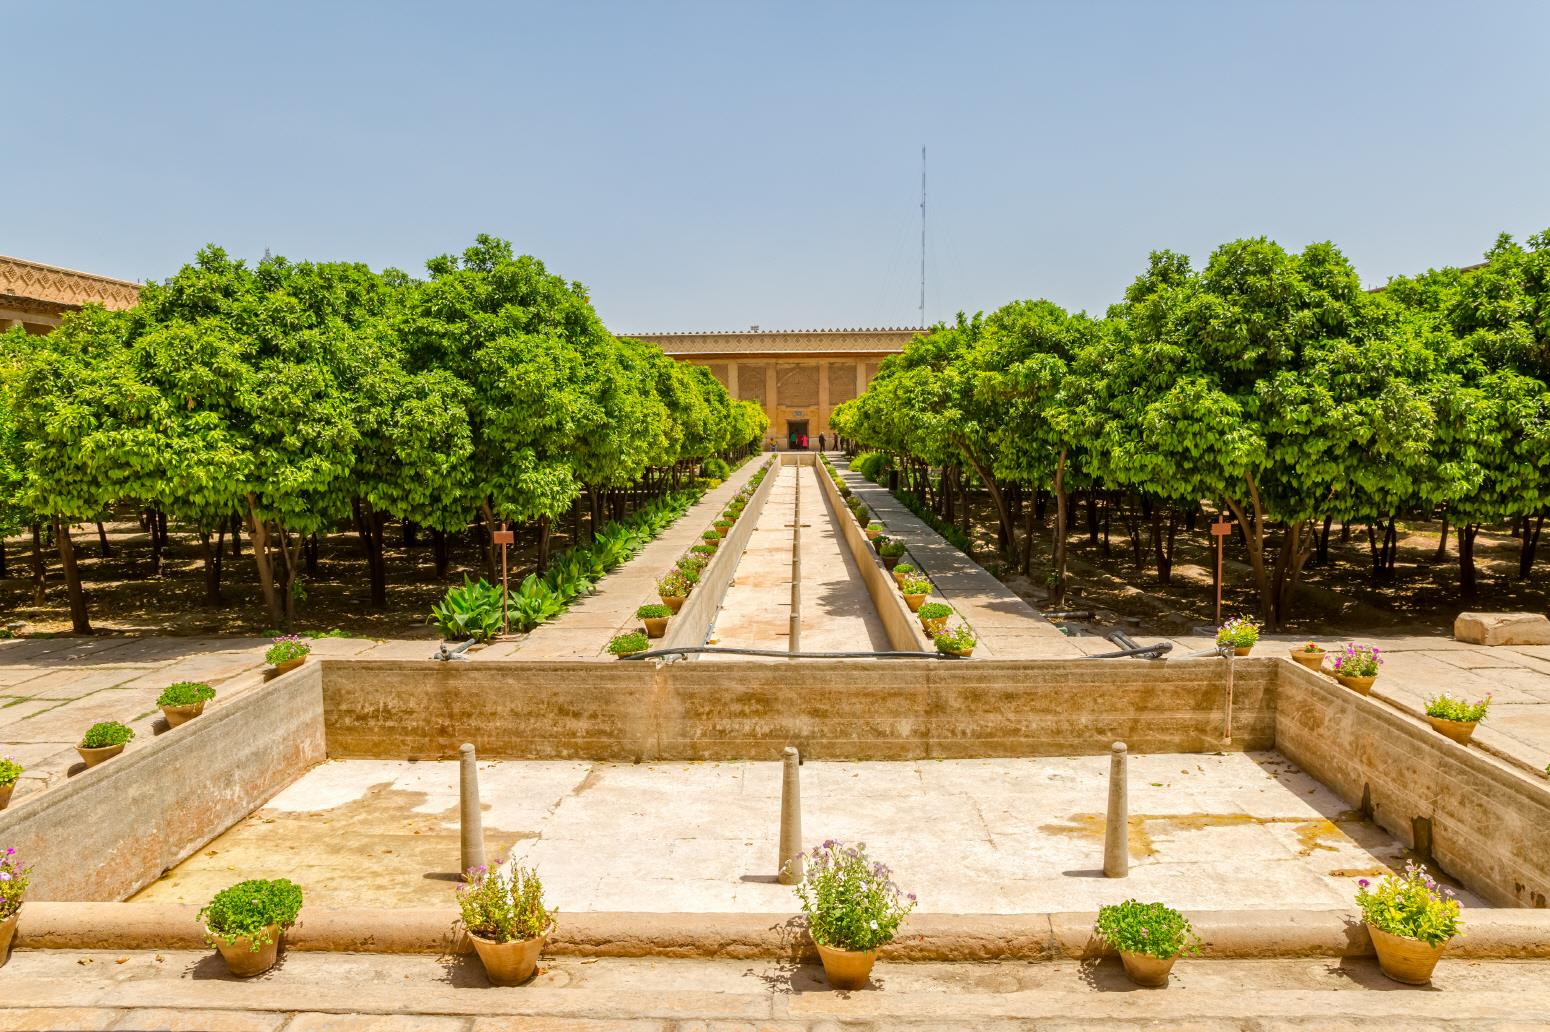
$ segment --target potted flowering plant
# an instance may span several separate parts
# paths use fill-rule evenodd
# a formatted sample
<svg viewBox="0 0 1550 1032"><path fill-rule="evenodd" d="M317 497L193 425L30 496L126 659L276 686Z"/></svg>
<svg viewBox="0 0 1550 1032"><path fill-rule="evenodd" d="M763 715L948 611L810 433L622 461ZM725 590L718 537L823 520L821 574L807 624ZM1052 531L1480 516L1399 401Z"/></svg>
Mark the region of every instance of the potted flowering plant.
<svg viewBox="0 0 1550 1032"><path fill-rule="evenodd" d="M733 521L726 519L714 521L713 526L719 538L725 538L733 525Z"/></svg>
<svg viewBox="0 0 1550 1032"><path fill-rule="evenodd" d="M901 583L901 593L906 604L912 612L919 612L930 592L930 583L927 579L907 576Z"/></svg>
<svg viewBox="0 0 1550 1032"><path fill-rule="evenodd" d="M462 921L492 984L498 986L514 986L526 981L534 974L544 943L555 927L554 911L545 907L541 882L536 872L516 865L504 872L498 859L492 869L481 866L468 870L464 884L458 886L458 900Z"/></svg>
<svg viewBox="0 0 1550 1032"><path fill-rule="evenodd" d="M903 919L916 905L916 895L903 893L893 881L888 867L867 857L864 843L851 847L833 839L803 854L804 878L794 889L807 918L808 930L818 949L827 980L836 989L855 989L866 985L880 947L893 940Z"/></svg>
<svg viewBox="0 0 1550 1032"><path fill-rule="evenodd" d="M94 723L87 731L77 749L89 769L122 753L127 743L135 737L135 732L124 724L116 721Z"/></svg>
<svg viewBox="0 0 1550 1032"><path fill-rule="evenodd" d="M156 704L162 711L169 727L177 727L202 714L206 703L215 697L216 692L209 684L201 682L177 682L164 689L157 699Z"/></svg>
<svg viewBox="0 0 1550 1032"><path fill-rule="evenodd" d="M1248 656L1252 648L1259 639L1260 625L1251 619L1244 617L1235 617L1225 622L1218 630L1216 640L1218 645L1232 645L1237 656Z"/></svg>
<svg viewBox="0 0 1550 1032"><path fill-rule="evenodd" d="M1111 947L1119 952L1127 976L1137 985L1144 987L1161 987L1167 985L1172 967L1180 954L1197 954L1201 941L1189 921L1178 911L1162 903L1141 903L1133 898L1122 903L1100 907L1096 927L1097 934Z"/></svg>
<svg viewBox="0 0 1550 1032"><path fill-rule="evenodd" d="M250 977L260 974L274 966L280 941L285 931L296 922L302 903L302 890L288 879L243 881L218 892L197 916L206 928L206 940L218 949L232 974L238 977Z"/></svg>
<svg viewBox="0 0 1550 1032"><path fill-rule="evenodd" d="M961 624L954 629L937 634L934 640L935 646L939 653L965 658L969 658L977 641L976 634L965 624Z"/></svg>
<svg viewBox="0 0 1550 1032"><path fill-rule="evenodd" d="M274 667L276 675L283 674L301 665L310 653L311 645L298 635L291 634L275 638L265 654L265 661Z"/></svg>
<svg viewBox="0 0 1550 1032"><path fill-rule="evenodd" d="M678 614L692 588L693 582L683 570L675 569L657 581L656 586L659 598L672 614Z"/></svg>
<svg viewBox="0 0 1550 1032"><path fill-rule="evenodd" d="M1333 653L1331 663L1333 675L1343 685L1363 695L1369 695L1383 662L1378 646L1349 643L1342 649Z"/></svg>
<svg viewBox="0 0 1550 1032"><path fill-rule="evenodd" d="M4 810L9 803L20 775L24 769L22 765L10 757L0 757L0 810Z"/></svg>
<svg viewBox="0 0 1550 1032"><path fill-rule="evenodd" d="M902 587L906 580L916 575L916 569L912 564L905 562L899 562L893 568L891 572L897 584Z"/></svg>
<svg viewBox="0 0 1550 1032"><path fill-rule="evenodd" d="M8 847L0 853L0 967L8 960L9 949L19 918L19 912L29 881L30 868L22 867L14 847Z"/></svg>
<svg viewBox="0 0 1550 1032"><path fill-rule="evenodd" d="M646 651L649 647L649 642L645 633L637 631L618 635L612 638L607 647L607 651L620 659Z"/></svg>
<svg viewBox="0 0 1550 1032"><path fill-rule="evenodd" d="M882 534L883 526L880 522L872 521L865 524L865 533L869 540L875 540Z"/></svg>
<svg viewBox="0 0 1550 1032"><path fill-rule="evenodd" d="M1320 670L1326 653L1321 646L1311 640L1290 649L1290 657L1299 664L1311 670Z"/></svg>
<svg viewBox="0 0 1550 1032"><path fill-rule="evenodd" d="M1461 745L1467 745L1479 721L1485 719L1491 699L1489 695L1476 704L1455 699L1444 693L1427 701L1425 711L1428 720L1434 729Z"/></svg>
<svg viewBox="0 0 1550 1032"><path fill-rule="evenodd" d="M636 617L642 620L647 638L661 638L665 633L668 622L672 614L671 608L664 604L648 604L639 607L636 612Z"/></svg>
<svg viewBox="0 0 1550 1032"><path fill-rule="evenodd" d="M712 529L707 531L702 534L703 546L696 547L709 547L711 551L715 551L719 546L721 535L716 530Z"/></svg>
<svg viewBox="0 0 1550 1032"><path fill-rule="evenodd" d="M952 608L944 603L926 602L916 613L925 632L932 637L942 633L946 628L946 622L953 614Z"/></svg>
<svg viewBox="0 0 1550 1032"><path fill-rule="evenodd" d="M879 545L879 554L885 567L891 571L896 568L906 551L906 546L901 542L889 540Z"/></svg>
<svg viewBox="0 0 1550 1032"><path fill-rule="evenodd" d="M1356 897L1384 974L1396 981L1417 985L1428 983L1448 941L1461 932L1460 906L1454 892L1431 878L1424 867L1410 861L1402 874L1389 874L1374 889L1368 879L1359 879Z"/></svg>
<svg viewBox="0 0 1550 1032"><path fill-rule="evenodd" d="M689 551L691 556L701 556L707 564L711 556L718 550L714 544L705 543L697 545L691 547Z"/></svg>

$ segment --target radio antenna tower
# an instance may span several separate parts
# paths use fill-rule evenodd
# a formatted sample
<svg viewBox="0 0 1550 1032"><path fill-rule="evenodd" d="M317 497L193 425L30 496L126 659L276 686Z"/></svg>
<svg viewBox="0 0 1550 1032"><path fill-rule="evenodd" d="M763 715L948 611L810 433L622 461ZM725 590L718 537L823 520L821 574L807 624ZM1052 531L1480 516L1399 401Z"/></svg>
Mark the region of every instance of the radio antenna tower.
<svg viewBox="0 0 1550 1032"><path fill-rule="evenodd" d="M926 284L926 148L923 144L922 154L921 203L921 249L920 274L919 326L923 329L926 325L925 314Z"/></svg>

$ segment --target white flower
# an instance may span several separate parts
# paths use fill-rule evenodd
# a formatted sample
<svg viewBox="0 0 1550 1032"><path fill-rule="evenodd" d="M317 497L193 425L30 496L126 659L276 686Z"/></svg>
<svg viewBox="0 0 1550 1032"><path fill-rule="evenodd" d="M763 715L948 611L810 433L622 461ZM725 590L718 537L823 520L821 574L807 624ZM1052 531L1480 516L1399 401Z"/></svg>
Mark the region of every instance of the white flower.
<svg viewBox="0 0 1550 1032"><path fill-rule="evenodd" d="M878 923L873 919L870 923L870 927L873 931L878 929Z"/></svg>

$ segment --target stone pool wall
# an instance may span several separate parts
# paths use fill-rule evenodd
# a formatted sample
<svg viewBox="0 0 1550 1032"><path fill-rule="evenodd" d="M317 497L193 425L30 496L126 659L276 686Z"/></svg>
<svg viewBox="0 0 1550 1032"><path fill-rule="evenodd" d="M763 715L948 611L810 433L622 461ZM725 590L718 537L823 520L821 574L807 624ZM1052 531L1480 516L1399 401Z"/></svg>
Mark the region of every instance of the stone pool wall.
<svg viewBox="0 0 1550 1032"><path fill-rule="evenodd" d="M32 868L30 898L46 900L116 900L136 892L260 806L312 766L326 759L320 663L313 661L179 727L167 731L90 770L79 772L59 786L24 798L0 814L0 842L13 846Z"/></svg>

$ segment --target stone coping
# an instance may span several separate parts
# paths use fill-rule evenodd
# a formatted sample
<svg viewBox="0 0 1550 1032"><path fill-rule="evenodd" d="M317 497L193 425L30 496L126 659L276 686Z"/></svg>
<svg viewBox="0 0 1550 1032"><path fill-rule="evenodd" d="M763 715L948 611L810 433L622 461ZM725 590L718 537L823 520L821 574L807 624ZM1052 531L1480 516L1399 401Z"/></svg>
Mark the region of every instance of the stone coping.
<svg viewBox="0 0 1550 1032"><path fill-rule="evenodd" d="M545 952L564 956L813 960L816 956L801 914L742 914L591 912L560 915ZM894 961L939 962L1088 959L1114 955L1093 933L1095 912L1062 912L1004 915L916 913L907 918L896 941L883 948L883 956ZM198 949L205 947L197 906L184 904L29 902L22 906L14 946L34 950L97 949L109 950ZM1375 952L1358 910L1184 911L1203 941L1201 956L1208 959L1256 959L1369 956ZM453 908L374 909L306 907L285 939L286 948L301 951L446 954L470 951ZM1450 942L1447 956L1464 959L1550 959L1550 910L1472 907L1464 912L1466 934Z"/></svg>

